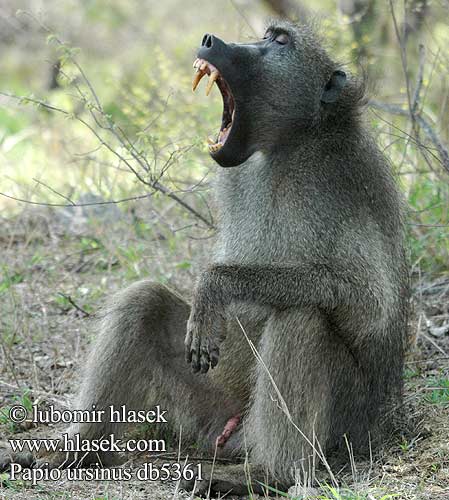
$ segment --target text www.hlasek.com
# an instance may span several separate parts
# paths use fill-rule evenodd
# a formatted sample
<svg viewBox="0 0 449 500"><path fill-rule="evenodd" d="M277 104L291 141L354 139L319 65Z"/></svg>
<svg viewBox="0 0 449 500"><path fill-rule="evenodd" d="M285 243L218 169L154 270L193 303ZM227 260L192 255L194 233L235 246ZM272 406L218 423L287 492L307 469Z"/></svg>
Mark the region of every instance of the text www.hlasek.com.
<svg viewBox="0 0 449 500"><path fill-rule="evenodd" d="M76 453L103 452L166 452L166 445L164 440L151 439L147 440L143 439L135 440L136 439L124 440L118 439L112 434L104 438L87 440L81 438L79 434L71 436L62 433L62 437L57 439L10 439L9 443L14 453L28 451L32 453L36 453L42 451L51 453L59 451Z"/></svg>
<svg viewBox="0 0 449 500"><path fill-rule="evenodd" d="M62 465L69 465L80 459L90 454L97 455L98 463L93 464L88 461L85 468L46 467L44 462L42 467L23 467L20 463L10 462L10 481L21 480L30 481L33 486L43 480L58 481L64 477L70 481L116 480L128 481L134 478L141 481L177 481L184 479L189 481L195 478L201 481L202 471L201 464L171 462L167 463L143 463L136 468L126 467L102 467L100 454L104 453L125 452L155 453L167 452L165 439L118 439L112 433L95 439L83 439L79 433L64 433L60 438L50 439L9 439L9 444L13 453L18 454L25 452L44 457L49 454L62 454ZM39 409L37 405L33 405L31 413L31 421L35 423L113 423L146 423L154 425L165 424L167 411L157 405L151 410L141 410L127 409L125 405L118 407L111 406L98 410L94 404L91 410L59 410L50 404L46 410ZM28 410L22 405L14 405L9 408L9 417L12 422L21 423L28 417Z"/></svg>

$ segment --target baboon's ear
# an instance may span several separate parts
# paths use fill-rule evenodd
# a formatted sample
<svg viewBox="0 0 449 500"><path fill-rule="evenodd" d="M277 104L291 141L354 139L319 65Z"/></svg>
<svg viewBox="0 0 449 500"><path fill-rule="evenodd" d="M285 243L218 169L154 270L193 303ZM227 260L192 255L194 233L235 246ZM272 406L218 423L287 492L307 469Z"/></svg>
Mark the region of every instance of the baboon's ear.
<svg viewBox="0 0 449 500"><path fill-rule="evenodd" d="M321 101L325 103L331 103L335 102L338 98L342 90L345 86L347 82L346 73L340 70L335 70L331 76L324 89L321 97Z"/></svg>

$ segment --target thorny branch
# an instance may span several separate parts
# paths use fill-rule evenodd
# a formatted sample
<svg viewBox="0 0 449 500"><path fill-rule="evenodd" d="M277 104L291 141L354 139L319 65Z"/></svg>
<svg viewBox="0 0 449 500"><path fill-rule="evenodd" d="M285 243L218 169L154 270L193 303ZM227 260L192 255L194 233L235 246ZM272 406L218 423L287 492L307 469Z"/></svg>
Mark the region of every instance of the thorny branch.
<svg viewBox="0 0 449 500"><path fill-rule="evenodd" d="M370 106L397 115L410 117L412 124L413 134L417 140L419 133L419 127L423 130L429 140L433 143L437 150L439 155L441 164L446 171L449 172L449 155L448 148L444 145L431 125L422 115L419 109L420 94L422 89L425 59L425 48L421 43L419 46L419 59L418 74L413 96L412 95L409 75L407 63L407 53L406 38L404 33L401 35L393 3L393 0L389 0L389 5L396 37L397 41L399 45L401 61L406 87L408 107L407 111L398 106L389 105L375 101L370 101ZM416 140L420 151L425 161L429 164L429 161L426 155L426 149L420 146L420 141Z"/></svg>
<svg viewBox="0 0 449 500"><path fill-rule="evenodd" d="M159 192L170 198L202 222L209 228L214 228L213 222L205 217L194 208L182 199L172 190L160 182L160 177L156 178L145 179L127 159L100 136L96 129L88 122L79 115L74 115L63 109L57 107L35 98L31 97L20 97L0 91L0 95L23 102L27 102L57 113L62 114L68 117L72 117L87 127L96 138L101 145L105 147L124 164L136 177L140 182L154 190ZM100 125L100 128L110 131L119 141L120 145L126 149L131 155L134 160L148 173L148 164L144 165L142 158L134 152L134 146L128 147L125 141L115 130L114 123L107 127ZM72 202L68 204L40 203L33 202L29 202L33 204L51 206L59 206L70 207L84 205L94 205L99 204L98 202L90 204L75 204ZM105 202L102 204L122 202L143 198L151 195L145 195L127 198L116 201ZM0 195L22 202L27 202L29 201L0 193ZM181 153L175 150L169 159L172 160L174 156ZM167 162L164 166L164 172L168 167Z"/></svg>
<svg viewBox="0 0 449 500"><path fill-rule="evenodd" d="M82 89L76 80L72 82L81 100L84 104L94 122L94 126L80 116L69 112L33 97L21 97L1 92L0 95L23 102L29 102L53 112L59 113L77 120L90 130L99 142L98 148L105 147L144 185L170 198L209 228L214 228L213 220L210 212L208 219L181 198L172 190L162 183L161 179L172 163L182 154L188 151L191 146L177 151L172 151L158 175L155 176L146 156L136 148L135 141L130 140L122 128L118 127L105 112L98 96L93 86L82 67L77 61L70 50L59 38L51 33L50 29L29 13L23 12L40 24L41 28L51 36L51 41L55 41L65 52L66 57L73 63L93 100L93 103ZM410 118L412 122L413 136L407 133L408 141L412 140L418 147L425 160L429 165L428 153L439 160L444 169L449 173L449 155L448 148L439 137L429 121L423 116L419 108L420 94L422 89L425 57L425 50L423 45L419 45L419 66L417 80L413 95L410 88L407 65L407 54L404 38L400 33L392 0L389 0L390 8L396 35L400 48L401 61L406 83L407 92L408 110L397 105L384 103L376 100L369 100L368 107L392 114ZM75 203L61 194L56 192L70 203L65 204L33 202L1 193L0 195L25 203L57 207L70 207L103 204L112 204L149 197L152 193L111 201L88 203ZM122 154L99 134L98 129L103 130L112 135L123 149L129 153L131 158L127 158ZM438 153L439 159L418 138L418 130L417 124L423 131ZM133 160L145 174L143 176L129 160ZM39 181L44 186L54 192L52 188Z"/></svg>
<svg viewBox="0 0 449 500"><path fill-rule="evenodd" d="M214 228L213 220L207 218L189 204L179 197L176 193L161 182L162 176L177 158L189 150L191 146L175 150L170 154L159 175L155 176L145 155L138 151L134 142L130 140L124 131L114 123L111 117L107 115L93 86L82 67L78 62L71 51L62 40L52 33L50 29L29 12L21 12L21 14L31 17L49 36L49 41L54 41L63 51L65 57L74 65L87 88L93 103L85 94L76 80L72 81L80 99L84 104L98 129L103 130L112 135L143 171L144 176L131 164L129 160L103 138L94 126L80 116L46 103L41 100L30 97L20 97L2 92L1 95L24 102L33 103L50 111L59 113L68 117L72 117L87 127L99 142L100 146L104 146L125 165L136 177L141 183L155 191L159 192L173 200L188 212L203 223L210 229ZM77 206L70 200L69 206ZM128 199L138 199L141 197L134 197ZM53 206L57 204L46 204Z"/></svg>
<svg viewBox="0 0 449 500"><path fill-rule="evenodd" d="M95 135L101 146L105 147L111 152L145 185L169 197L175 201L210 228L214 227L211 219L206 218L176 195L176 193L171 190L160 182L160 177L151 181L147 181L141 175L129 162L126 158L115 150L111 145L104 141L94 128L86 121L78 115L74 115L74 118L84 125ZM420 114L415 114L415 119L419 125L433 144L438 152L441 164L449 173L449 153L447 148L440 139L430 123ZM146 198L152 194L146 194L115 200L91 203L74 203L71 199L69 204L45 203L33 202L23 199L11 196L0 192L0 195L17 201L27 203L44 206L63 207L88 206L102 204L114 204ZM69 112L38 99L31 97L21 97L0 91L0 95L21 102L28 102L53 112L59 113L68 117L73 115ZM367 105L373 109L387 112L391 114L405 117L409 116L409 111L403 109L400 105L389 104L376 100L370 100ZM169 163L177 152L173 151L163 168L163 174L168 169ZM418 140L414 140L421 150L425 146ZM415 92L414 103L418 102ZM133 157L139 163L139 157ZM147 164L144 169L147 171ZM48 186L45 187L52 189Z"/></svg>

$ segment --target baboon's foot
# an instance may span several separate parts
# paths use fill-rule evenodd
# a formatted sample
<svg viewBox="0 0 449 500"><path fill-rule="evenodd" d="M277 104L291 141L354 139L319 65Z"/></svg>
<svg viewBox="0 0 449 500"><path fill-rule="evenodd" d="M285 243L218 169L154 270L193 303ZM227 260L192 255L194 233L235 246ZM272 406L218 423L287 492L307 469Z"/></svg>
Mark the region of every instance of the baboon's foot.
<svg viewBox="0 0 449 500"><path fill-rule="evenodd" d="M198 482L196 478L189 481L181 481L180 488L193 493L197 496L204 497L215 494L226 495L226 498L236 496L242 496L247 499L251 494L269 495L273 495L277 492L286 492L287 489L268 480L267 475L259 468L243 464L227 465L215 464L213 468L211 464L203 464L202 471L202 480Z"/></svg>
<svg viewBox="0 0 449 500"><path fill-rule="evenodd" d="M32 453L28 452L17 453L9 452L3 449L0 453L0 472L10 471L11 463L15 463L20 465L24 468L29 468L33 467L36 461L35 457Z"/></svg>

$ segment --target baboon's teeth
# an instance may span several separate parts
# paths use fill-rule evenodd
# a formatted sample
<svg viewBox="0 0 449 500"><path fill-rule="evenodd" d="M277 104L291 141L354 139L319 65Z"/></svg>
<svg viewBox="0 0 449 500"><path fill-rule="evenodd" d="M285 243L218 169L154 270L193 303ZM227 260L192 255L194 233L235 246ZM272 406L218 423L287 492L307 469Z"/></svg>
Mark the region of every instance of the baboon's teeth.
<svg viewBox="0 0 449 500"><path fill-rule="evenodd" d="M192 91L194 92L196 89L200 81L205 74L204 72L198 69L194 77L192 84Z"/></svg>
<svg viewBox="0 0 449 500"><path fill-rule="evenodd" d="M198 58L194 61L193 66L196 70L192 84L192 90L195 91L204 75L210 75L206 87L206 95L208 96L210 93L214 83L220 78L220 73L217 68L210 63L202 59ZM210 153L217 153L223 146L229 134L232 123L229 123L224 129L219 131L217 139L208 136L207 141Z"/></svg>
<svg viewBox="0 0 449 500"><path fill-rule="evenodd" d="M209 151L215 153L219 150L221 149L222 145L221 143L214 143L216 144L209 145Z"/></svg>
<svg viewBox="0 0 449 500"><path fill-rule="evenodd" d="M209 95L214 82L220 77L220 74L216 67L204 60L199 58L194 61L193 66L196 70L196 74L195 75L192 83L192 87L193 91L195 91L200 81L205 74L209 75L209 81L206 87L206 95Z"/></svg>
<svg viewBox="0 0 449 500"><path fill-rule="evenodd" d="M214 71L210 74L209 79L209 80L206 87L206 96L208 96L209 95L211 90L214 83L218 78L219 77L219 73L218 71Z"/></svg>

